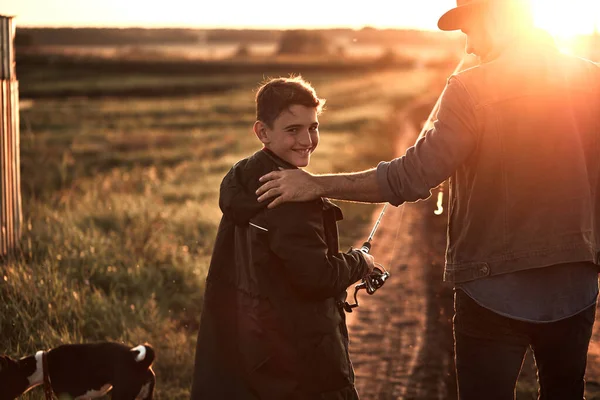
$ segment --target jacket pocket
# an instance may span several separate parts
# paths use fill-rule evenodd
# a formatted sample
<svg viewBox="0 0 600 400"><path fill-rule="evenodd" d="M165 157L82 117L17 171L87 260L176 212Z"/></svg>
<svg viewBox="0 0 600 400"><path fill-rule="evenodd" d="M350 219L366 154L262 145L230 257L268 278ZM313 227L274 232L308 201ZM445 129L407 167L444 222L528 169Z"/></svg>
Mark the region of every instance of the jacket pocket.
<svg viewBox="0 0 600 400"><path fill-rule="evenodd" d="M300 351L302 373L307 390L314 393L318 393L330 391L342 388L352 383L351 374L351 366L349 362L349 357L344 343L344 339L339 331L312 338L307 338L306 342L300 346L301 352Z"/></svg>
<svg viewBox="0 0 600 400"><path fill-rule="evenodd" d="M239 304L244 304L237 319L238 338L237 339L241 365L245 377L245 381L258 398L267 400L288 398L297 386L297 380L294 371L294 355L289 344L280 333L281 322L276 318L274 310L268 301L264 300L246 298Z"/></svg>
<svg viewBox="0 0 600 400"><path fill-rule="evenodd" d="M240 355L243 369L248 372L250 372L258 368L270 358L272 353L269 348L268 328L265 322L270 311L269 303L263 300L239 294L238 303L239 307L236 321L238 333L237 338L238 351Z"/></svg>

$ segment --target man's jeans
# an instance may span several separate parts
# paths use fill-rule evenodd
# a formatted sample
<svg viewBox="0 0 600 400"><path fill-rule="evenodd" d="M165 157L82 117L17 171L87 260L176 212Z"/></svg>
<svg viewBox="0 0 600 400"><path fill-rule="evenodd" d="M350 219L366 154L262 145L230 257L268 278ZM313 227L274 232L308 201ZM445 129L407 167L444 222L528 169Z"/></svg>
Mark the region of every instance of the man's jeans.
<svg viewBox="0 0 600 400"><path fill-rule="evenodd" d="M461 290L456 290L454 324L455 358L459 396L459 400L513 400L515 396L515 387L527 348L531 346L538 370L538 380L540 387L540 400L583 400L585 385L584 379L588 349L595 317L595 305L574 316L554 323L531 323L508 318L493 312L479 305Z"/></svg>

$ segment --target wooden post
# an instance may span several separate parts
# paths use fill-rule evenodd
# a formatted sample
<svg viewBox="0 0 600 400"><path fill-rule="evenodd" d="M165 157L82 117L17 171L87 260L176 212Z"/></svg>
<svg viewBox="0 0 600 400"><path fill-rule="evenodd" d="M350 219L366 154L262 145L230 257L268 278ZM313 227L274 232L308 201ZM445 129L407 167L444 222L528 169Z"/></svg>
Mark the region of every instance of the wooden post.
<svg viewBox="0 0 600 400"><path fill-rule="evenodd" d="M13 17L0 16L0 143L0 256L6 256L12 254L18 244L21 231L22 219L22 208L20 182L19 105L18 84L16 74L14 48L15 26Z"/></svg>

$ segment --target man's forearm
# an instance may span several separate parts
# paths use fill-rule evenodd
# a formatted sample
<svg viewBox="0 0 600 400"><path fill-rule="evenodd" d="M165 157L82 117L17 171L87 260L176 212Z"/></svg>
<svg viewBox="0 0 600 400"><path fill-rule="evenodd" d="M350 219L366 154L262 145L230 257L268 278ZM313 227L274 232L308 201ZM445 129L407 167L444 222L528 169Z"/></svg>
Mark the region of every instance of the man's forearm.
<svg viewBox="0 0 600 400"><path fill-rule="evenodd" d="M320 196L341 200L371 203L381 203L386 201L381 193L377 180L377 169L362 171L363 172L327 175L319 175L313 176L320 188Z"/></svg>

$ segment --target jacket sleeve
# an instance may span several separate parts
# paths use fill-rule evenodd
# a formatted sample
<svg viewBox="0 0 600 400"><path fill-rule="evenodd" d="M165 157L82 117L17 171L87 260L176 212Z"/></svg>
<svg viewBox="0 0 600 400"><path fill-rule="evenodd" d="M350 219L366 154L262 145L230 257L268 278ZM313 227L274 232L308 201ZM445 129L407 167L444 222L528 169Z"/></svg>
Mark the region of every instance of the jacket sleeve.
<svg viewBox="0 0 600 400"><path fill-rule="evenodd" d="M269 211L269 241L271 250L282 262L284 273L298 292L307 297L315 299L321 299L337 296L343 292L353 283L359 280L369 271L362 254L356 250L346 253L329 254L324 231L321 206L318 202L285 203Z"/></svg>
<svg viewBox="0 0 600 400"><path fill-rule="evenodd" d="M383 162L378 165L377 172L377 179L381 191L388 202L397 206L407 201L415 201L428 198L431 194L431 189L436 187L452 175L471 153L476 146L478 130L473 101L460 80L456 77L451 77L444 91L440 108L433 128L426 133L416 144L407 150L406 154L390 162Z"/></svg>

